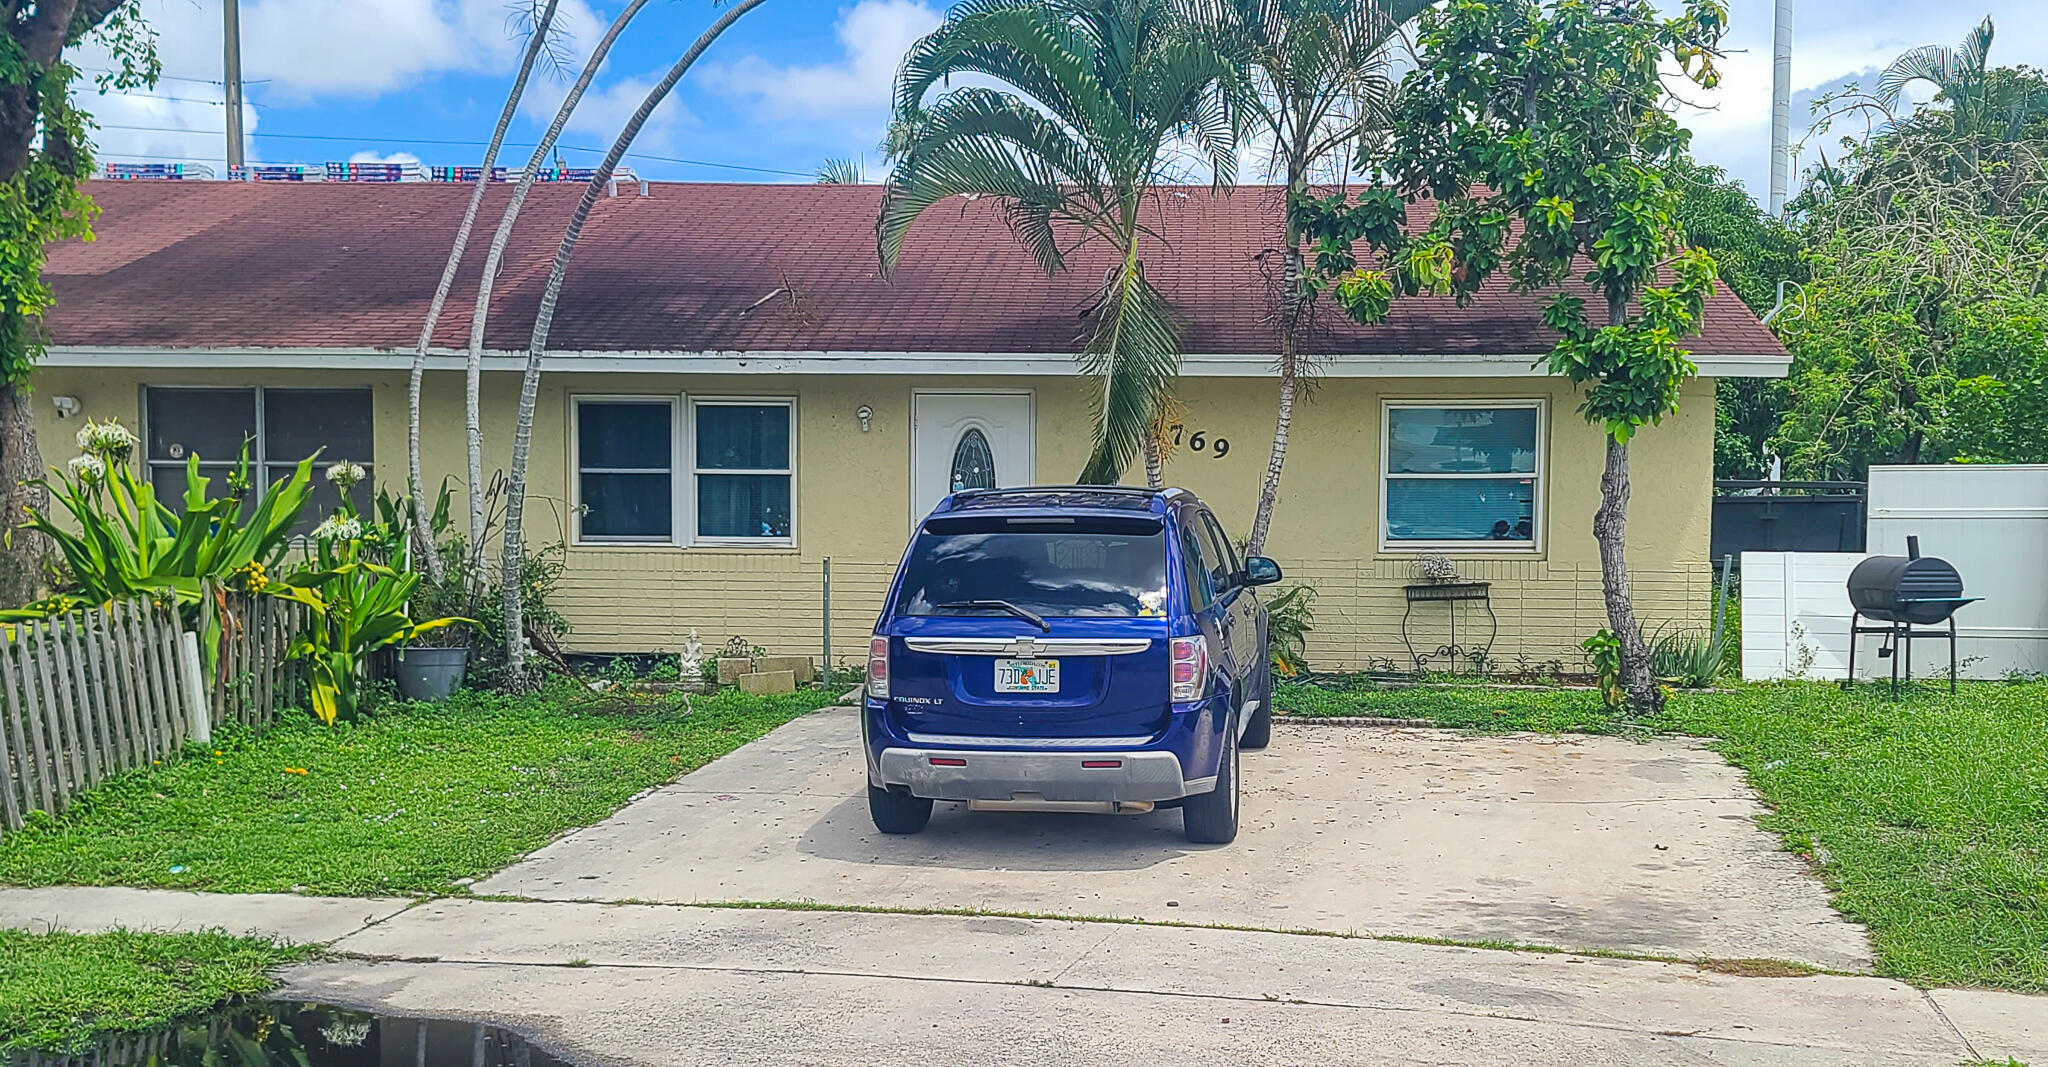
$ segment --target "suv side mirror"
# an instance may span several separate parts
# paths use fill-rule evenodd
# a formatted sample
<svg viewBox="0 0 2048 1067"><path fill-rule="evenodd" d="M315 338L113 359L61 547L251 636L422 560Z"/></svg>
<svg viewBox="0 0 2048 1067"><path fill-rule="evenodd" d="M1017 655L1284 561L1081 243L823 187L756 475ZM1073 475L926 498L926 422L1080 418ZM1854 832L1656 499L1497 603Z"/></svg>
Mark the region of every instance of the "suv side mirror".
<svg viewBox="0 0 2048 1067"><path fill-rule="evenodd" d="M1269 558L1261 556L1251 556L1244 560L1244 583L1249 586L1269 585L1280 582L1283 577L1282 569L1276 562Z"/></svg>

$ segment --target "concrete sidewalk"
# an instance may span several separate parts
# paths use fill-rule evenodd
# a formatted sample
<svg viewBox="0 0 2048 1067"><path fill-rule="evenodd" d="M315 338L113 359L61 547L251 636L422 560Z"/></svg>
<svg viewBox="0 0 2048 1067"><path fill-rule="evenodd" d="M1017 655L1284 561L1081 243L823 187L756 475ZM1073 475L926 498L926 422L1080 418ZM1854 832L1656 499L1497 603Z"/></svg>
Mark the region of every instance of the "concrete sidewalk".
<svg viewBox="0 0 2048 1067"><path fill-rule="evenodd" d="M147 931L187 931L218 928L233 933L266 936L299 943L329 943L399 913L415 902L409 898L334 898L285 894L225 894L111 887L0 888L0 927L89 933L118 928Z"/></svg>
<svg viewBox="0 0 2048 1067"><path fill-rule="evenodd" d="M1933 1065L2010 1056L2048 1063L2048 1044L2023 1021L2048 1013L2048 1000L2008 994L1944 994L1941 1002L1900 983L1871 977L1741 978L1682 964L1422 945L1312 935L1043 920L618 905L448 900L428 903L340 940L337 950L405 962L331 962L289 971L290 994L407 1014L446 1015L515 1026L578 1063L868 1064L902 1062L1119 1064L1166 1058L1189 1065L1241 1063L1248 1053L1272 1064L1509 1062L1534 1065L1663 1063Z"/></svg>
<svg viewBox="0 0 2048 1067"><path fill-rule="evenodd" d="M1736 768L1687 740L1536 735L1484 736L1416 729L1314 727L1278 722L1271 749L1244 754L1243 829L1230 847L1190 846L1176 811L1120 816L973 813L944 803L923 835L895 838L875 832L867 814L855 712L841 709L806 716L631 804L603 823L573 832L478 886L478 892L560 900L800 900L904 908L959 908L1521 942L1686 957L1772 957L1848 971L1871 967L1865 932L1830 908L1822 884L1754 822L1764 810Z"/></svg>

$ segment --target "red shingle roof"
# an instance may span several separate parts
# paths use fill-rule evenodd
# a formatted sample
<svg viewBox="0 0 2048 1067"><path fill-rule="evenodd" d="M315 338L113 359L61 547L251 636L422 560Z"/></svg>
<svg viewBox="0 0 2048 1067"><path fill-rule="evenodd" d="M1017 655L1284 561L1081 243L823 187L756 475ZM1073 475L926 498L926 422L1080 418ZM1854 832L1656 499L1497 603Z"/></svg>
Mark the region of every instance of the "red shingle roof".
<svg viewBox="0 0 2048 1067"><path fill-rule="evenodd" d="M995 202L954 200L935 207L912 229L896 277L884 281L876 264L873 227L881 191L877 186L654 183L645 199L630 185L597 206L574 259L549 343L552 350L665 351L859 351L1053 353L1073 351L1084 307L1112 258L1099 244L1072 258L1068 273L1048 280L1009 234ZM53 248L48 266L59 304L46 320L53 343L74 346L405 348L414 342L470 189L450 184L94 183L89 190L102 207L97 242ZM1262 250L1274 245L1282 211L1278 189L1247 186L1224 198L1197 189L1162 193L1147 218L1165 240L1145 251L1150 276L1187 314L1186 352L1259 355L1276 349ZM1443 298L1402 301L1388 323L1367 329L1327 314L1319 350L1343 355L1519 355L1546 352L1555 338L1540 322L1541 296L1513 293L1497 277L1468 308ZM580 186L536 186L516 230L497 289L487 342L490 349L525 349L541 287ZM1783 348L1731 294L1719 289L1708 304L1704 332L1686 342L1699 355L1779 355ZM487 203L436 343L464 347L483 254L508 189L497 187Z"/></svg>

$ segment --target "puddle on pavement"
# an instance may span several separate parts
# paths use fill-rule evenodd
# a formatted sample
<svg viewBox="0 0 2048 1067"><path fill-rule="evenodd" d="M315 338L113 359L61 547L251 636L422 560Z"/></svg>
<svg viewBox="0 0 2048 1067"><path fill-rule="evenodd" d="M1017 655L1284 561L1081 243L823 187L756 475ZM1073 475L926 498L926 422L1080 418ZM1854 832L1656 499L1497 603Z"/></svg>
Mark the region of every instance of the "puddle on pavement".
<svg viewBox="0 0 2048 1067"><path fill-rule="evenodd" d="M572 1067L534 1047L516 1034L468 1022L383 1016L310 1003L266 1001L235 1006L151 1032L105 1037L82 1051L59 1054L39 1052L0 1053L0 1067Z"/></svg>

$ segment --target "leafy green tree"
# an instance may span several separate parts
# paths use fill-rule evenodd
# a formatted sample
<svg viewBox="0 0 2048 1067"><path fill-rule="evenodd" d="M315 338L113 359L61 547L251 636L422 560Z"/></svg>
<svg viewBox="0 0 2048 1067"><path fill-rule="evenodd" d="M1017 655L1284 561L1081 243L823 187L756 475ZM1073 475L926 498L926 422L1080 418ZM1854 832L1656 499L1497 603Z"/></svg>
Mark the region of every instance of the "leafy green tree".
<svg viewBox="0 0 2048 1067"><path fill-rule="evenodd" d="M1340 169L1361 138L1385 132L1393 90L1387 49L1398 29L1428 6L1427 0L1219 0L1196 18L1220 31L1231 56L1245 68L1243 109L1259 139L1270 141L1275 170L1282 174L1287 197L1305 196L1316 174ZM1279 390L1275 432L1247 546L1250 555L1264 552L1289 442L1294 405L1313 370L1302 350L1313 306L1301 231L1291 213L1284 216L1279 304Z"/></svg>
<svg viewBox="0 0 2048 1067"><path fill-rule="evenodd" d="M89 116L77 107L71 93L79 72L64 58L64 50L91 37L106 47L115 59L116 72L99 78L101 89L153 85L160 70L151 33L129 0L40 0L34 4L10 3L0 10L0 166L0 532L0 606L33 600L43 578L49 540L37 532L13 530L31 508L48 508L29 397L29 376L44 347L39 324L53 297L42 276L47 244L89 236L95 208L80 186L95 168L88 136Z"/></svg>
<svg viewBox="0 0 2048 1067"><path fill-rule="evenodd" d="M1903 117L1881 109L1885 123L1821 169L1791 206L1807 241L1812 280L1802 288L1796 308L1774 323L1795 359L1784 389L1785 409L1770 443L1794 477L1861 478L1871 464L1983 460L2032 461L2048 455L2039 421L2041 297L2048 289L2048 112L2033 102L2048 101L2048 80L2026 68L1982 68L1991 38L1987 25L1961 50L1915 49L1890 69L1919 68L1942 87L1934 101ZM1883 106L1852 92L1841 110Z"/></svg>
<svg viewBox="0 0 2048 1067"><path fill-rule="evenodd" d="M1676 160L1665 175L1679 196L1675 214L1687 245L1711 254L1719 277L1756 315L1765 315L1776 305L1779 282L1803 283L1811 276L1802 256L1804 241L1797 230L1768 215L1740 184L1728 178L1722 169L1687 158ZM1732 377L1717 379L1715 468L1716 478L1763 478L1768 471L1764 446L1776 429L1785 404L1780 380Z"/></svg>
<svg viewBox="0 0 2048 1067"><path fill-rule="evenodd" d="M1639 714L1661 709L1664 695L1650 672L1649 650L1633 610L1625 555L1630 438L1675 409L1682 382L1696 370L1678 340L1695 329L1715 276L1712 258L1697 249L1681 250L1677 193L1664 176L1690 137L1673 119L1661 68L1666 63L1703 87L1719 80L1713 64L1727 14L1718 0L1691 0L1680 15L1666 18L1650 0L1463 0L1424 14L1419 25L1420 62L1396 98L1391 142L1384 154L1360 160L1384 177L1356 199L1297 197L1291 206L1317 244L1317 268L1348 312L1363 322L1381 321L1395 298L1442 293L1466 302L1489 276L1503 267L1522 291L1552 290L1573 277L1584 284L1555 291L1543 319L1558 335L1548 366L1583 388L1582 416L1605 431L1606 456L1595 526L1610 630L1619 644L1619 675L1628 703ZM1435 216L1419 234L1405 229L1407 200L1426 195L1438 201ZM1358 261L1360 243L1379 260L1374 266ZM1588 316L1586 289L1597 304Z"/></svg>
<svg viewBox="0 0 2048 1067"><path fill-rule="evenodd" d="M1215 189L1232 183L1238 130L1230 104L1237 94L1217 90L1236 77L1236 69L1212 38L1157 0L968 0L906 54L896 85L896 111L888 148L893 165L878 223L878 252L885 272L896 266L908 228L924 210L953 195L988 196L1001 202L1014 234L1048 275L1061 273L1077 248L1099 241L1114 249L1115 260L1087 315L1093 321L1080 360L1094 381L1094 449L1078 480L1111 484L1144 452L1152 485L1160 478L1154 419L1179 374L1180 314L1145 275L1140 244L1150 235L1141 213L1155 185L1177 178L1175 144L1190 143L1208 167ZM959 87L929 99L939 84L977 75L1007 88Z"/></svg>

